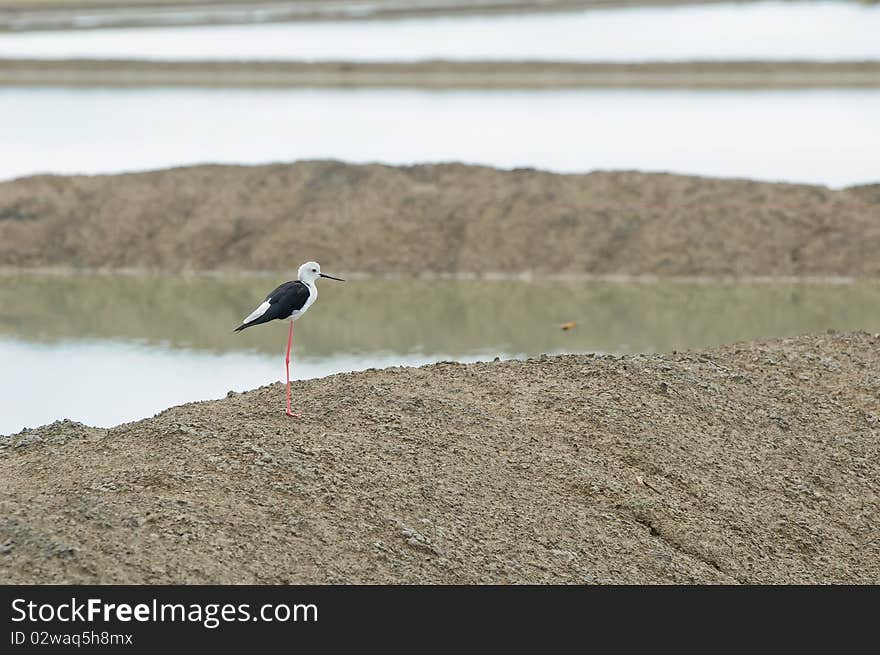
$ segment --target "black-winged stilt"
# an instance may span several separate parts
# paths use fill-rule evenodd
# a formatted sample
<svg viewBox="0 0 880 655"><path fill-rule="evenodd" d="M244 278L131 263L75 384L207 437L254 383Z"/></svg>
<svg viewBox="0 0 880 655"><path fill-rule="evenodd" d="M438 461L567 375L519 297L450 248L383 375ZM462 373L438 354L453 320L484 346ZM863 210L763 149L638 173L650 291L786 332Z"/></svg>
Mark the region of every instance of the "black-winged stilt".
<svg viewBox="0 0 880 655"><path fill-rule="evenodd" d="M242 324L233 331L239 332L249 327L275 320L289 320L290 324L285 362L287 377L287 394L286 415L293 417L301 417L300 413L294 414L291 410L290 375L289 371L290 355L293 334L293 323L304 314L317 298L318 294L316 280L321 277L339 281L345 280L322 273L318 263L312 261L304 264L298 269L298 280L285 282L266 296L265 301L243 320Z"/></svg>

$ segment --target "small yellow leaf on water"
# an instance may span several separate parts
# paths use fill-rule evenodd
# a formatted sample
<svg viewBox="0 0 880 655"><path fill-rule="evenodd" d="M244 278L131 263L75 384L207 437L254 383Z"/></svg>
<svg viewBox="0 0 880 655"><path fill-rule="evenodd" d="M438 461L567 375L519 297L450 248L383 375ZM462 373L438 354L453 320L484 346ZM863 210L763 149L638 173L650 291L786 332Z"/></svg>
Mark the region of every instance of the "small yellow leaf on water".
<svg viewBox="0 0 880 655"><path fill-rule="evenodd" d="M576 327L576 323L572 321L571 322L567 322L560 325L561 330L568 330L572 329Z"/></svg>

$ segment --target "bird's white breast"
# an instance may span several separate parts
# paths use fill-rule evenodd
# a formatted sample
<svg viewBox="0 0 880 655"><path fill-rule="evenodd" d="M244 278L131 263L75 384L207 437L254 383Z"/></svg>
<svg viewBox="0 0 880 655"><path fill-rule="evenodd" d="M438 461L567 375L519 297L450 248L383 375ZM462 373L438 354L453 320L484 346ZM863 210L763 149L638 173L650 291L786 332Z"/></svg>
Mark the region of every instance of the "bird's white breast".
<svg viewBox="0 0 880 655"><path fill-rule="evenodd" d="M301 309L293 311L289 319L289 320L294 321L304 314L317 298L318 293L316 285L313 283L309 284L305 283L309 290L309 297Z"/></svg>

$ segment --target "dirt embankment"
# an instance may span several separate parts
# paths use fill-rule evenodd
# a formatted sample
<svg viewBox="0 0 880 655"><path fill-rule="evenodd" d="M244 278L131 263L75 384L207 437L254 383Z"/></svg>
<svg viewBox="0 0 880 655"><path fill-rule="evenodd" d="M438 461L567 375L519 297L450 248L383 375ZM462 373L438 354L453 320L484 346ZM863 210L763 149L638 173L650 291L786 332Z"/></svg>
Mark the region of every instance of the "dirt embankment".
<svg viewBox="0 0 880 655"><path fill-rule="evenodd" d="M61 422L0 441L0 580L5 582L200 583L252 582L533 583L796 583L819 582L880 583L880 336L857 332L736 345L712 351L622 358L573 356L468 365L443 363L417 369L390 369L342 375L296 384L295 393L305 418L294 422L282 414L283 387L277 384L226 399L171 408L154 418L105 430Z"/></svg>
<svg viewBox="0 0 880 655"><path fill-rule="evenodd" d="M344 87L491 88L747 88L880 87L880 62L674 62L640 63L487 62L454 62L442 61L391 63L327 62L175 62L108 60L0 60L0 85L124 86L245 87Z"/></svg>
<svg viewBox="0 0 880 655"><path fill-rule="evenodd" d="M285 270L305 259L317 259L335 270L378 273L469 272L755 276L880 276L880 185L834 190L821 187L629 172L600 172L584 175L560 175L528 169L509 171L457 164L398 167L305 161L290 165L242 166L203 166L115 176L41 176L0 183L0 266L60 266L176 270Z"/></svg>

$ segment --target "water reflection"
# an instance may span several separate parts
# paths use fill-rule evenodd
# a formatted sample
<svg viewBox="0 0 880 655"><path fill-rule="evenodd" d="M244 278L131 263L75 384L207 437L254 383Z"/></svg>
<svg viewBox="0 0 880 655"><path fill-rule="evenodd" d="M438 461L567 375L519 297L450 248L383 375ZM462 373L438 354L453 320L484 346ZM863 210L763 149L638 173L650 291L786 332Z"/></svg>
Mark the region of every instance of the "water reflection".
<svg viewBox="0 0 880 655"><path fill-rule="evenodd" d="M791 335L834 328L880 331L880 283L838 285L741 283L563 281L362 279L355 278L343 285L323 285L318 303L298 324L293 377L308 378L371 367L415 365L451 358L463 361L568 352L649 352L702 347L752 338ZM230 331L280 278L276 276L207 276L45 275L16 273L0 275L0 435L66 417L102 427L145 417L174 404L217 397L280 380L283 376L282 352L286 341L286 324L280 322L234 334ZM576 328L564 332L559 325L573 320Z"/></svg>
<svg viewBox="0 0 880 655"><path fill-rule="evenodd" d="M299 355L318 359L340 353L385 353L469 355L494 352L532 354L547 352L648 352L708 346L749 338L787 335L827 329L880 329L880 285L873 283L838 285L806 284L573 281L354 279L343 285L322 285L319 302L298 324ZM283 276L160 276L86 275L68 276L13 274L0 277L0 336L46 342L68 339L119 339L222 352L249 350L267 354L280 352L286 343L286 325L280 322L232 335L231 330ZM558 325L573 320L578 328L563 332Z"/></svg>

